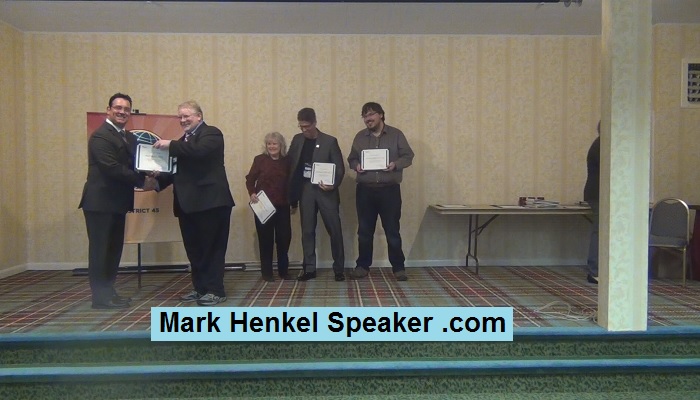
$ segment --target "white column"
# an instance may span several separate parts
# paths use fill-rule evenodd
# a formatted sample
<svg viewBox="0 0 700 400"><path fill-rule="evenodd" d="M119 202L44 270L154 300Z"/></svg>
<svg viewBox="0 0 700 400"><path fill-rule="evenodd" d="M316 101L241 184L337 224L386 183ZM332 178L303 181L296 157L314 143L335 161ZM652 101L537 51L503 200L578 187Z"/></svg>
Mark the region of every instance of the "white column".
<svg viewBox="0 0 700 400"><path fill-rule="evenodd" d="M652 53L651 0L602 0L602 96L600 222L599 325L611 331L647 330L647 293L648 223L652 74Z"/></svg>

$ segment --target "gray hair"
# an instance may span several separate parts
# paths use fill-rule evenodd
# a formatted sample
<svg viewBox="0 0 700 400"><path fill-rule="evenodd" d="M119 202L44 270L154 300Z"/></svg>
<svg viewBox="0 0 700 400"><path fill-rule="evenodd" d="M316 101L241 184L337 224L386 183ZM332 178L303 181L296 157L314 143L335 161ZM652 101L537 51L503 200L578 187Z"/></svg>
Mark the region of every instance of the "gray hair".
<svg viewBox="0 0 700 400"><path fill-rule="evenodd" d="M178 110L183 108L192 110L199 114L203 117L203 113L201 108L197 102L193 100L189 100L189 101L184 102L178 106Z"/></svg>
<svg viewBox="0 0 700 400"><path fill-rule="evenodd" d="M276 132L271 132L266 134L264 138L264 145L263 154L269 155L266 144L268 140L272 140L277 141L280 147L280 157L285 157L287 154L287 146L284 137L281 133L274 131Z"/></svg>

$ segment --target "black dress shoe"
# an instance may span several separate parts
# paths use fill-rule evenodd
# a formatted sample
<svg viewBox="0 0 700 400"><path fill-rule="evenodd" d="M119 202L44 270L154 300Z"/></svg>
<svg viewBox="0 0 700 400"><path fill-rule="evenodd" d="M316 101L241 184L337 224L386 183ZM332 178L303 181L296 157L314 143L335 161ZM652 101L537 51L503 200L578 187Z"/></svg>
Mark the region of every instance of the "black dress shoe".
<svg viewBox="0 0 700 400"><path fill-rule="evenodd" d="M345 281L345 278L344 273L335 273L335 281L339 282L344 281Z"/></svg>
<svg viewBox="0 0 700 400"><path fill-rule="evenodd" d="M117 303L111 300L110 301L103 303L97 303L93 302L92 304L92 308L95 309L122 309L130 307L130 306L129 302Z"/></svg>
<svg viewBox="0 0 700 400"><path fill-rule="evenodd" d="M280 279L285 280L291 280L295 279L293 278L289 275L285 273L286 274L280 274L279 277Z"/></svg>
<svg viewBox="0 0 700 400"><path fill-rule="evenodd" d="M275 280L273 276L262 276L262 279L267 282L274 282Z"/></svg>
<svg viewBox="0 0 700 400"><path fill-rule="evenodd" d="M306 272L298 277L297 280L300 281L306 281L317 278L316 277L316 273L315 271L313 272Z"/></svg>

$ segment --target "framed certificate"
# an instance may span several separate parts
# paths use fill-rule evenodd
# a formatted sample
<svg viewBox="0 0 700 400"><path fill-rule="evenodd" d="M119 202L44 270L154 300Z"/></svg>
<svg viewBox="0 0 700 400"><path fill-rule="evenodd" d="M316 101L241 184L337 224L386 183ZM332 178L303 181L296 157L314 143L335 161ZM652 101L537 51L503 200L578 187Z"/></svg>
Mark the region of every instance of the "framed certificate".
<svg viewBox="0 0 700 400"><path fill-rule="evenodd" d="M173 173L173 158L169 156L169 149L155 149L152 145L138 144L136 151L136 169L140 171L155 171L163 173Z"/></svg>
<svg viewBox="0 0 700 400"><path fill-rule="evenodd" d="M276 213L276 209L269 199L265 192L261 190L261 191L257 193L258 201L257 203L250 202L249 205L254 212L259 221L264 224Z"/></svg>
<svg viewBox="0 0 700 400"><path fill-rule="evenodd" d="M333 163L319 163L315 162L312 166L311 177L311 184L317 184L322 183L325 185L334 185L335 175L335 171L336 165Z"/></svg>
<svg viewBox="0 0 700 400"><path fill-rule="evenodd" d="M382 170L386 169L389 163L389 149L368 149L366 150L362 150L361 155L361 168L364 170Z"/></svg>

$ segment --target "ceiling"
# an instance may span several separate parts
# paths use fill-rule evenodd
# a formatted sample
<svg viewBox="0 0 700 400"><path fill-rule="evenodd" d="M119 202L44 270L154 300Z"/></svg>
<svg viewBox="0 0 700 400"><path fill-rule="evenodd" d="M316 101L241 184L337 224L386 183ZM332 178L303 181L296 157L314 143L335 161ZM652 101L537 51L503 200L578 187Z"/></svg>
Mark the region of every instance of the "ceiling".
<svg viewBox="0 0 700 400"><path fill-rule="evenodd" d="M280 34L431 34L600 35L601 0L583 0L580 6L574 3L567 7L563 1L558 3L517 2L448 2L442 3L392 2L356 3L339 1L323 2L257 2L253 1L237 2L226 1L204 2L162 1L16 1L0 0L0 20L23 32L116 32ZM700 23L700 0L652 0L652 23Z"/></svg>

